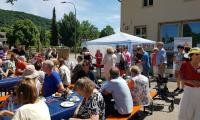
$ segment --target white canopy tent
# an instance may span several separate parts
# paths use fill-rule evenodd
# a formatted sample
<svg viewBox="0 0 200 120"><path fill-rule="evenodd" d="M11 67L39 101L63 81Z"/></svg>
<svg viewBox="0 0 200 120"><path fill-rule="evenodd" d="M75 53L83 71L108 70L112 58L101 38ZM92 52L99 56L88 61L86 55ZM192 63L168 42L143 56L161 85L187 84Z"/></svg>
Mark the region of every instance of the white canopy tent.
<svg viewBox="0 0 200 120"><path fill-rule="evenodd" d="M115 48L117 44L118 45L124 45L128 46L129 50L129 52L133 53L133 46L141 45L145 44L146 45L154 45L155 43L155 41L150 40L142 38L135 36L120 32L121 33L117 33L109 36L104 37L89 41L85 42L82 43L82 47L87 47L90 51L92 55L95 55L97 49L101 49L99 50L103 53L105 53L107 48L110 47L112 47Z"/></svg>

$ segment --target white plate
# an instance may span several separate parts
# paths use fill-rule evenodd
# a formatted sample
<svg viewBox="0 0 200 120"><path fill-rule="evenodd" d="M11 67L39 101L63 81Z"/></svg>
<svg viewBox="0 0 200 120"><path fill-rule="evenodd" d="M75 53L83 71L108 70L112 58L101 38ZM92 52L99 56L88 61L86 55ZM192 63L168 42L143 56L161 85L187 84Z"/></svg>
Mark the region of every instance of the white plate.
<svg viewBox="0 0 200 120"><path fill-rule="evenodd" d="M75 105L75 103L74 102L64 101L66 102L62 102L60 105L63 107L71 107Z"/></svg>
<svg viewBox="0 0 200 120"><path fill-rule="evenodd" d="M72 96L72 99L71 97L69 101L73 102L77 102L81 100L80 99L78 96Z"/></svg>
<svg viewBox="0 0 200 120"><path fill-rule="evenodd" d="M70 94L74 93L71 89L69 92Z"/></svg>
<svg viewBox="0 0 200 120"><path fill-rule="evenodd" d="M61 97L61 95L59 96L54 95L56 94L52 94L53 97Z"/></svg>

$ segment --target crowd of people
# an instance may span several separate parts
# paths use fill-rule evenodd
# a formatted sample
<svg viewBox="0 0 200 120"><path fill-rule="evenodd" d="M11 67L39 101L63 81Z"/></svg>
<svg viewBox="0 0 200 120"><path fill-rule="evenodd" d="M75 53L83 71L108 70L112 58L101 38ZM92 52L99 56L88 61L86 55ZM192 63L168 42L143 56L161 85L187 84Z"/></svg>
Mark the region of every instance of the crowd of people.
<svg viewBox="0 0 200 120"><path fill-rule="evenodd" d="M93 57L87 48L83 48L75 63L67 59L59 58L55 48L50 48L44 53L36 53L33 57L28 57L24 47L20 45L13 49L9 58L7 57L8 51L8 47L0 43L0 52L1 78L12 76L23 76L23 79L17 87L16 92L16 102L22 106L14 113L5 110L0 112L1 115L13 116L13 119L35 119L49 120L50 116L48 108L46 104L37 98L40 96L48 97L57 92L61 93L67 91L69 86L73 84L75 89L83 98L83 99L70 120L81 119L87 119L104 120L108 115L125 116L129 116L134 105L148 105L151 99L149 92L149 81L150 69L153 68L153 72L155 76L159 74L161 77L165 77L165 72L167 65L167 54L164 48L164 44L161 42L157 42L156 46L152 51L151 55L141 46L137 46L134 56L130 54L127 46L116 46L116 51L112 48L108 48L104 56L99 49ZM197 113L200 108L197 104L200 99L198 95L200 84L199 85L200 75L200 48L195 48L187 49L183 46L177 46L178 52L174 58L176 66L175 68L177 81L177 87L175 91L183 92L183 87L185 84L183 98L181 101L181 106L179 118L181 120L192 120L192 118L200 118ZM97 76L93 73L94 66L91 62L94 57L96 60L95 66L97 69L103 67L103 75L105 82L99 87L97 83ZM129 79L125 80L122 76L124 74L131 76ZM31 110L35 114L29 114ZM180 87L180 83L185 83Z"/></svg>

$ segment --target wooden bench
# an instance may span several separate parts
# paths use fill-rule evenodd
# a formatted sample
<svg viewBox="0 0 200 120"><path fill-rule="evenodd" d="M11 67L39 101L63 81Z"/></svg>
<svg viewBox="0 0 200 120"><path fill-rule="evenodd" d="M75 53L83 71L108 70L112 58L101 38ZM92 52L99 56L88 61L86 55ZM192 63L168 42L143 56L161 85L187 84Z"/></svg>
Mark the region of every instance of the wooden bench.
<svg viewBox="0 0 200 120"><path fill-rule="evenodd" d="M115 116L111 115L106 118L106 120L126 120L131 119L131 117L137 113L143 106L141 105L137 106L133 106L132 111L130 115L126 117ZM153 91L150 91L150 95L152 98L152 99L157 96L157 91L153 90L155 91L151 90ZM151 113L153 113L153 106L151 106ZM149 104L152 105L153 105L153 101ZM147 106L144 106L144 110L145 112L145 107Z"/></svg>
<svg viewBox="0 0 200 120"><path fill-rule="evenodd" d="M150 108L151 113L149 114L153 114L153 101L154 97L158 96L157 95L157 91L156 90L152 90L150 91L150 95L152 99L152 102L151 100L150 105L146 106L144 106L144 113L146 108L147 107L149 106Z"/></svg>
<svg viewBox="0 0 200 120"><path fill-rule="evenodd" d="M137 113L139 111L141 111L139 110L143 107L141 106L133 106L132 111L130 115L126 117L116 116L111 115L106 118L106 120L126 120L131 119L131 117Z"/></svg>
<svg viewBox="0 0 200 120"><path fill-rule="evenodd" d="M9 95L5 95L7 96L0 96L0 108L1 108L5 107L6 103L3 102L6 101L8 99Z"/></svg>
<svg viewBox="0 0 200 120"><path fill-rule="evenodd" d="M151 92L150 90L150 95L152 99L157 96L157 91L153 90Z"/></svg>
<svg viewBox="0 0 200 120"><path fill-rule="evenodd" d="M5 96L0 96L0 102L6 101L9 96L9 95Z"/></svg>

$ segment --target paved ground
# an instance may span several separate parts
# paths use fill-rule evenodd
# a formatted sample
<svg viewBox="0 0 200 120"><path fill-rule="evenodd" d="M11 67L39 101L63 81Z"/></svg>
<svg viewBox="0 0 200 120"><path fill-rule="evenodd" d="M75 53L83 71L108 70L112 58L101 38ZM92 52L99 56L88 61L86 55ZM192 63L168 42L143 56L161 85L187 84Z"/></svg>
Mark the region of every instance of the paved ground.
<svg viewBox="0 0 200 120"><path fill-rule="evenodd" d="M169 112L168 107L170 104L166 102L163 100L154 100L154 105L155 103L154 109L155 109L152 115L149 115L144 118L144 120L168 120L166 119L173 120L179 120L177 119L178 115L179 103L182 96L182 94L178 94L180 95L175 96L175 101L174 108L173 112ZM174 80L170 80L167 85L168 85L169 91L173 91L176 87L176 82ZM156 105L156 103L161 104L163 104L167 106L160 105ZM152 84L152 88L155 84L155 82L151 83Z"/></svg>
<svg viewBox="0 0 200 120"><path fill-rule="evenodd" d="M143 119L146 120L179 120L177 119L178 115L178 105L182 96L182 94L177 95L179 96L175 96L175 100L174 109L172 112L169 112L168 107L170 104L171 103L168 103L163 100L154 100L154 111L152 115L147 115L145 114ZM176 88L176 84L175 80L171 79L170 79L167 85L170 92L172 91ZM75 57L74 54L70 54L70 60L71 60L75 61ZM155 88L156 82L151 82L151 89Z"/></svg>

